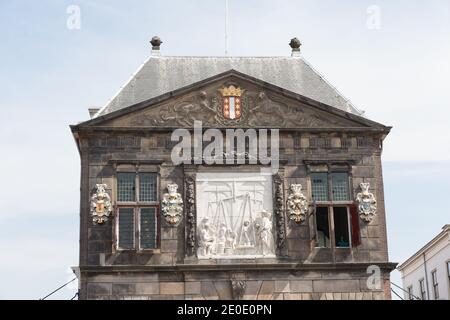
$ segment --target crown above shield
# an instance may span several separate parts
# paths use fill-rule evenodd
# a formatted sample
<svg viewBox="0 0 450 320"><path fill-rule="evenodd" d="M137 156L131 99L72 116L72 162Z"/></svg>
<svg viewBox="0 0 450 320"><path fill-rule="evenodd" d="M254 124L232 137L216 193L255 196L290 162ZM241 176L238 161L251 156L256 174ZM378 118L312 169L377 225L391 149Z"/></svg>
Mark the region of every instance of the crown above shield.
<svg viewBox="0 0 450 320"><path fill-rule="evenodd" d="M243 94L245 90L242 89L233 85L230 85L230 86L223 88L219 89L223 97L228 97L232 96L239 97Z"/></svg>

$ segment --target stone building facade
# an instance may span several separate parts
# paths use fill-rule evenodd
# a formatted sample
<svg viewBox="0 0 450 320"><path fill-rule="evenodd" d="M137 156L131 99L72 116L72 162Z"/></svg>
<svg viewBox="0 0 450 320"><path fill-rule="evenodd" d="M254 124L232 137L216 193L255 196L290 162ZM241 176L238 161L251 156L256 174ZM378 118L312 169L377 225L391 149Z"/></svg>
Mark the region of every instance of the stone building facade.
<svg viewBox="0 0 450 320"><path fill-rule="evenodd" d="M150 57L134 76L106 106L94 111L90 120L71 126L81 158L80 243L79 279L81 299L390 299L389 275L395 264L389 262L388 257L381 157L383 141L391 128L365 118L299 56L258 58L208 57L165 57L157 54ZM231 161L210 163L202 152L211 140L209 128L226 135L230 129L254 130L259 141L267 133L272 142L267 146L270 163L252 158L248 133L245 152L235 149L214 152L215 160L231 157ZM184 163L174 163L174 154L180 155L180 137L171 139L178 128L193 136L192 152L183 151ZM195 133L203 138L203 145L198 146ZM159 44L152 47L158 54ZM201 129L193 129L201 121ZM259 145L258 152L266 147Z"/></svg>

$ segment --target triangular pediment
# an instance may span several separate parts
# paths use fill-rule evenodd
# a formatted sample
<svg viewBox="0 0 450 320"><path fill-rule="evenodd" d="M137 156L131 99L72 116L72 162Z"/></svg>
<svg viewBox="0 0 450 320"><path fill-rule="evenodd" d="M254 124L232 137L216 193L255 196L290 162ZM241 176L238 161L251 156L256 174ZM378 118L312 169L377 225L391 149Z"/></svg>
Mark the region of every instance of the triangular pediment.
<svg viewBox="0 0 450 320"><path fill-rule="evenodd" d="M204 128L272 128L303 129L312 128L316 129L345 128L377 128L382 129L387 127L367 119L324 104L238 72L231 70L216 76L163 95L96 118L78 125L78 127L90 126L114 128L186 128L193 127L195 121L201 121Z"/></svg>

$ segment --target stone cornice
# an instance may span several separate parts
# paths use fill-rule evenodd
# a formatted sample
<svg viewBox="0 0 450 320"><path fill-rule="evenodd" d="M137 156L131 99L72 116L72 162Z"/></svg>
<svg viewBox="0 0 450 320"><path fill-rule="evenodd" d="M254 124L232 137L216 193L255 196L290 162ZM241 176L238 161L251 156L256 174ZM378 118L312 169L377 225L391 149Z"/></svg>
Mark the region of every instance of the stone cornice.
<svg viewBox="0 0 450 320"><path fill-rule="evenodd" d="M79 266L81 272L94 273L123 272L193 272L220 271L224 272L229 271L313 271L324 270L333 271L366 270L370 266L375 265L384 271L390 272L396 268L397 264L392 262L350 263L302 263L288 262L262 263L255 262L251 263L232 263L210 264L191 264L161 265L147 265L143 266L129 265L105 266Z"/></svg>

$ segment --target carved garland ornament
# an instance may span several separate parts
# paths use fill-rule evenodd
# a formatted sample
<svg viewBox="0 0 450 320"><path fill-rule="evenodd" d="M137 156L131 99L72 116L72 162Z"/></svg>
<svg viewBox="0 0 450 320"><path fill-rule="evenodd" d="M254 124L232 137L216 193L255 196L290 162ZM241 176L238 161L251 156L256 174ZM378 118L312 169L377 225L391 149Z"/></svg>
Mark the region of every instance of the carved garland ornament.
<svg viewBox="0 0 450 320"><path fill-rule="evenodd" d="M102 224L107 221L112 211L111 199L109 195L106 191L107 185L105 184L96 184L96 189L94 193L91 198L91 214L94 224Z"/></svg>
<svg viewBox="0 0 450 320"><path fill-rule="evenodd" d="M356 200L358 204L358 211L361 219L367 222L371 222L375 214L376 214L377 204L375 197L369 190L370 184L368 183L360 183L361 192L357 194Z"/></svg>
<svg viewBox="0 0 450 320"><path fill-rule="evenodd" d="M284 247L286 234L285 236L285 228L284 209L283 180L279 175L275 175L273 180L275 189L275 213L276 217L277 235L277 246L280 251Z"/></svg>
<svg viewBox="0 0 450 320"><path fill-rule="evenodd" d="M195 200L195 179L189 175L185 180L185 190L186 196L185 194L186 206L186 250L188 256L195 256L196 230L196 223Z"/></svg>
<svg viewBox="0 0 450 320"><path fill-rule="evenodd" d="M291 220L298 224L302 223L306 220L306 216L308 212L309 207L308 202L306 198L302 192L302 184L291 184L289 193L287 201L287 211L289 215L290 220Z"/></svg>
<svg viewBox="0 0 450 320"><path fill-rule="evenodd" d="M169 184L167 187L169 193L164 194L162 201L162 208L161 210L167 224L172 225L172 226L177 225L181 221L183 209L182 205L183 203L182 199L181 194L177 192L178 188L178 184Z"/></svg>

